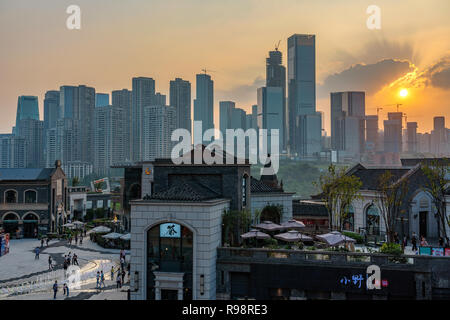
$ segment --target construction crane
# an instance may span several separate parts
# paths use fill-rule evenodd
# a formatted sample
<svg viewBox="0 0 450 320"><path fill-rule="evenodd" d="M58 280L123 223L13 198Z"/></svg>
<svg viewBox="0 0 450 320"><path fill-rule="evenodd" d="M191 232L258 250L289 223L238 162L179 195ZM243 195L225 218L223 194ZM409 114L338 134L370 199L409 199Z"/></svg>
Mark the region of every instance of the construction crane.
<svg viewBox="0 0 450 320"><path fill-rule="evenodd" d="M279 46L281 42L281 40L279 40L277 44L275 46L275 51L278 51Z"/></svg>
<svg viewBox="0 0 450 320"><path fill-rule="evenodd" d="M207 74L207 72L216 72L216 71L204 68L205 69L202 69L200 70L204 72L204 74Z"/></svg>
<svg viewBox="0 0 450 320"><path fill-rule="evenodd" d="M379 119L379 111L384 109L382 107L378 107L376 108L377 110L377 116Z"/></svg>
<svg viewBox="0 0 450 320"><path fill-rule="evenodd" d="M399 106L404 105L402 104L397 103L395 104L391 104L383 105L383 107L388 106L396 106L397 108L397 112L399 112Z"/></svg>

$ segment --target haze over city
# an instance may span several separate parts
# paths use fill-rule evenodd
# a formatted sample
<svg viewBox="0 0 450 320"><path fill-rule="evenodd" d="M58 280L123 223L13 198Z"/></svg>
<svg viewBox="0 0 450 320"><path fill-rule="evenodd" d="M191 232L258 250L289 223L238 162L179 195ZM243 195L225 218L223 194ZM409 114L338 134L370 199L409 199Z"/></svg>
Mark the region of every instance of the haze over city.
<svg viewBox="0 0 450 320"><path fill-rule="evenodd" d="M316 34L317 110L325 113L324 128L330 135L330 91L366 91L366 114L376 114L376 107L388 104L402 103L401 111L407 113L409 121L418 121L418 132L431 131L433 124L433 115L449 117L450 85L450 22L448 18L450 4L447 0L423 1L376 1L381 10L381 30L369 30L366 26L368 1L267 1L263 0L223 1L128 1L124 2L98 1L78 1L82 18L81 30L68 30L65 23L68 16L66 9L72 1L2 1L0 3L0 107L3 112L0 121L0 133L10 133L15 121L18 95L35 95L39 97L40 118L43 119L43 98L46 91L65 85L83 84L94 87L98 93L125 88L131 89L131 78L138 76L152 77L156 82L156 90L164 94L169 93L169 81L179 77L191 82L194 100L195 76L205 67L214 81L215 127L219 124L219 100L234 100L236 106L250 112L252 104L256 104L256 90L265 84L265 60L280 40L279 49L283 54L283 65L287 65L287 38L294 33ZM388 113L397 109L385 107L380 114L380 126ZM408 93L404 98L399 95L401 89L407 89Z"/></svg>

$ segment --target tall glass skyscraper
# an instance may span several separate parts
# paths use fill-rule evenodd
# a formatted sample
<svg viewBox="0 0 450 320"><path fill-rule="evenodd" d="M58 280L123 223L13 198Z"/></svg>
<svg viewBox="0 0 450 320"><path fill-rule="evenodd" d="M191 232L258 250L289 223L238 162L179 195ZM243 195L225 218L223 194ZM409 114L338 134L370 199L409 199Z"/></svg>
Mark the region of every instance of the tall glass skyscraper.
<svg viewBox="0 0 450 320"><path fill-rule="evenodd" d="M56 123L60 116L60 92L55 90L51 90L46 92L44 102L44 130L48 130L48 129L56 127Z"/></svg>
<svg viewBox="0 0 450 320"><path fill-rule="evenodd" d="M19 96L18 99L17 111L16 120L16 128L18 127L20 120L30 119L39 120L38 96Z"/></svg>
<svg viewBox="0 0 450 320"><path fill-rule="evenodd" d="M320 116L316 112L316 88L315 84L316 80L315 71L315 35L309 35L295 34L288 38L288 93L289 144L291 149L291 153L296 153L300 156L309 156L321 150L314 147L312 151L308 146L312 146L317 145L311 141L321 141L321 133L317 136L317 132L321 132L321 129L317 130L317 123ZM309 119L313 121L315 125L308 125L309 128L314 128L314 130L305 130L297 127Z"/></svg>
<svg viewBox="0 0 450 320"><path fill-rule="evenodd" d="M214 101L213 90L214 84L209 74L196 74L196 98L194 101L194 121L202 121L202 132L194 132L194 137L201 135L202 139L201 138L202 143L207 145L211 141L203 141L203 134L208 129L214 128ZM194 143L196 142L194 139Z"/></svg>
<svg viewBox="0 0 450 320"><path fill-rule="evenodd" d="M274 51L270 51L269 56L266 60L266 87L278 87L282 89L282 110L276 112L281 114L283 123L281 128L284 134L279 137L283 139L280 142L280 148L286 151L287 147L287 140L286 133L288 125L287 123L286 100L286 70L282 63L282 53L277 49Z"/></svg>

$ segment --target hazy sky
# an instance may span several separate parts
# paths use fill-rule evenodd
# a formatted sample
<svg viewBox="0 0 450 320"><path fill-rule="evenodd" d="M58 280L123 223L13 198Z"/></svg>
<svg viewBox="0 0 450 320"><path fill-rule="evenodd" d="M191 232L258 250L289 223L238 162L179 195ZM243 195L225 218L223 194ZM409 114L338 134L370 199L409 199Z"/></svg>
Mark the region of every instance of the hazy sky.
<svg viewBox="0 0 450 320"><path fill-rule="evenodd" d="M15 120L18 95L39 95L40 112L43 119L43 96L47 90L57 89L62 85L84 84L95 87L97 92L110 92L117 89L131 88L131 78L135 76L154 77L158 91L168 95L170 80L179 77L192 82L192 98L195 99L195 74L205 67L215 71L210 73L214 81L215 93L215 121L218 126L218 100L232 100L247 111L256 101L256 88L265 85L265 58L279 40L285 66L287 37L295 33L316 34L317 107L325 113L325 128L329 134L329 91L365 90L367 114L376 114L376 106L403 102L401 110L407 113L409 121L419 121L419 132L429 131L432 126L432 116L443 115L447 117L447 127L450 127L450 0L369 0L163 0L0 0L0 106L2 113L0 120L0 133L10 132ZM67 8L71 3L81 7L81 30L66 29ZM365 26L368 15L365 11L370 4L381 7L381 30L370 30ZM410 89L408 97L400 98L397 91L404 87ZM382 117L396 108L387 106L381 113Z"/></svg>

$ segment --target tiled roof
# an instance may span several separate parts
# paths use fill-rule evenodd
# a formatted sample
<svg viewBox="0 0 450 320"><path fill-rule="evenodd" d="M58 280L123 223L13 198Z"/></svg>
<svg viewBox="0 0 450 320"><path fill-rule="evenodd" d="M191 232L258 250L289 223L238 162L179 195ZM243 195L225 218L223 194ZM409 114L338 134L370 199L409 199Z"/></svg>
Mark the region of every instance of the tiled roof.
<svg viewBox="0 0 450 320"><path fill-rule="evenodd" d="M282 190L265 184L265 183L252 177L251 178L251 193L257 193L276 192L282 192Z"/></svg>
<svg viewBox="0 0 450 320"><path fill-rule="evenodd" d="M387 171L391 172L392 176L391 183L393 183L400 179L400 178L411 170L410 168L395 168L397 169L389 168L359 168L352 174L357 177L361 179L362 185L361 190L378 190L379 181L380 177Z"/></svg>
<svg viewBox="0 0 450 320"><path fill-rule="evenodd" d="M50 178L53 173L55 169L53 168L43 168L45 169L39 168L4 168L0 170L0 181L19 181L42 180L46 180L50 179Z"/></svg>
<svg viewBox="0 0 450 320"><path fill-rule="evenodd" d="M201 201L208 200L221 197L221 195L215 192L209 188L203 185L197 181L179 180L174 183L167 189L163 191L159 192L153 194L150 199L157 200L163 200L186 201Z"/></svg>

